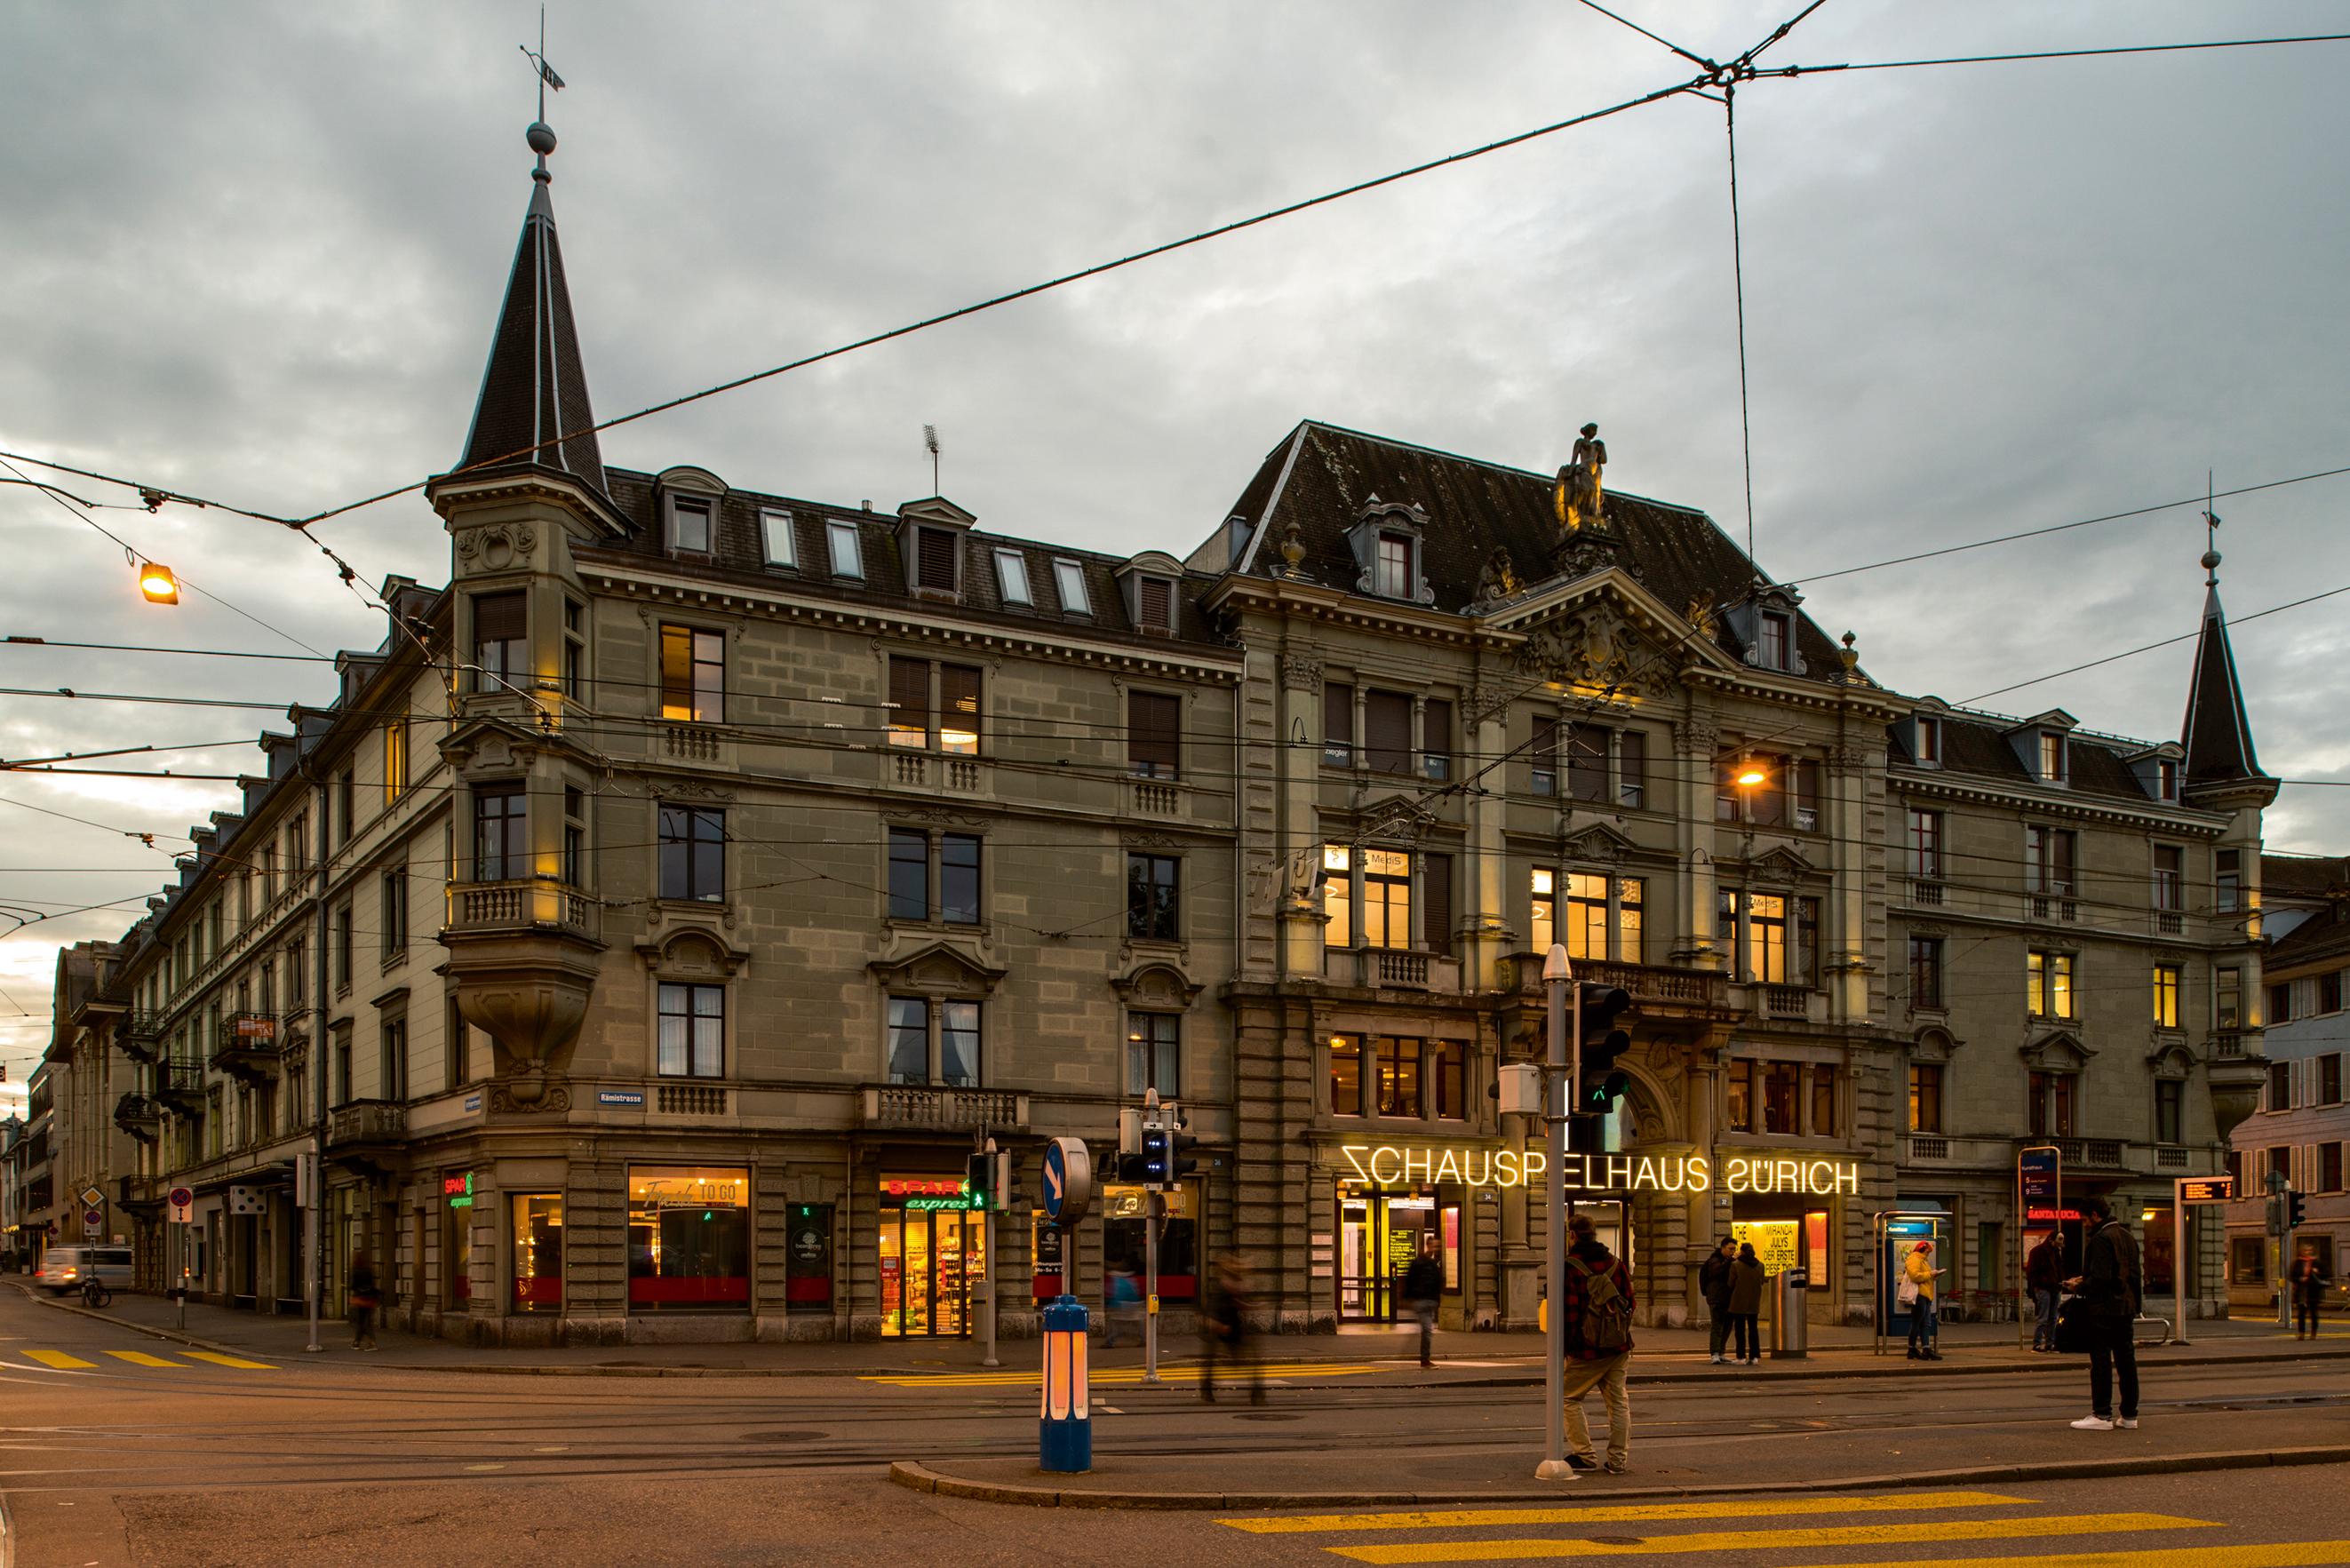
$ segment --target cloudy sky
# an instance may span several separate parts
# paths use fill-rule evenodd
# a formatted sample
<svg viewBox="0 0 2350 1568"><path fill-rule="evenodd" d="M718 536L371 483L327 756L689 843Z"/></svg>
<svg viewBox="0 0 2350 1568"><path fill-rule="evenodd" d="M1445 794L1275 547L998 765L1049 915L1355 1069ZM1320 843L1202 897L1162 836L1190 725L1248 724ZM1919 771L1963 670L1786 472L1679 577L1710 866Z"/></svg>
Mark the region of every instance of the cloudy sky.
<svg viewBox="0 0 2350 1568"><path fill-rule="evenodd" d="M2343 305L2350 44L1809 78L1750 86L1739 109L1759 556L1890 686L1958 701L2195 628L2203 534L2189 507L1888 570L1811 580L1887 556L2187 497L2350 464L2350 316ZM1566 0L1421 3L630 5L555 0L555 196L597 410L604 417L1204 226L1663 86L1688 74L1673 55ZM1193 545L1296 419L1309 416L1532 468L1555 467L1584 419L1603 422L1616 487L1694 504L1744 528L1722 112L1685 98L1505 151L610 433L607 458L637 468L697 462L743 486L889 506L931 490L920 426L941 427L946 492L996 528L1119 551ZM275 512L308 513L449 467L460 447L525 200L535 5L338 3L13 6L0 53L0 446ZM122 556L70 507L1 484L0 633L295 653L376 644L381 625L297 537L213 511L100 511L97 521L219 597L144 607ZM122 829L174 835L234 798L228 785L16 778L1 786L0 906L57 916L0 941L0 1014L47 1009L57 941L118 934L170 868ZM1770 57L1804 64L2348 29L2340 5L1829 1ZM2244 625L2236 639L2264 763L2292 779L2350 778L2344 597ZM2349 476L2223 500L2226 596L2235 616L2350 582ZM313 701L331 692L328 666L6 648L0 686ZM0 754L250 738L264 714L0 697ZM2064 704L2095 729L2175 736L2190 650L2183 644L1991 699L2009 712ZM365 576L447 576L438 522L410 496L321 528ZM1704 56L1732 56L1783 14L1743 0L1625 0L1622 8ZM2269 818L2274 848L2350 848L2350 790L2293 786ZM19 1081L46 1035L43 1017L0 1017L0 1060ZM169 757L182 770L236 774L258 753L225 747Z"/></svg>

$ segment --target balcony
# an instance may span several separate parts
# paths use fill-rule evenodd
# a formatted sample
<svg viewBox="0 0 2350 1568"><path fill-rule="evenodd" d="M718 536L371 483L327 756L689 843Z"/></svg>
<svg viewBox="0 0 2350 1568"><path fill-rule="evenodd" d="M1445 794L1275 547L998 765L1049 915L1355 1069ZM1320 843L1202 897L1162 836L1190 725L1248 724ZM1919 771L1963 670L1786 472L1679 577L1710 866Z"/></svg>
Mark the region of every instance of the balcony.
<svg viewBox="0 0 2350 1568"><path fill-rule="evenodd" d="M660 727L660 748L663 760L675 763L714 764L722 762L722 741L718 731L695 723L668 722Z"/></svg>
<svg viewBox="0 0 2350 1568"><path fill-rule="evenodd" d="M1029 1123L1029 1096L1009 1091L911 1085L867 1085L861 1090L863 1127L957 1132L1024 1130Z"/></svg>
<svg viewBox="0 0 2350 1568"><path fill-rule="evenodd" d="M547 929L573 934L590 941L600 941L600 902L586 892L549 878L520 878L496 881L454 884L450 894L448 933L455 935L500 935Z"/></svg>
<svg viewBox="0 0 2350 1568"><path fill-rule="evenodd" d="M1947 893L1946 886L1941 881L1913 878L1908 883L1908 900L1913 906L1927 907L1942 907L1946 904Z"/></svg>
<svg viewBox="0 0 2350 1568"><path fill-rule="evenodd" d="M380 1100L359 1100L335 1107L328 1115L325 1140L327 1157L343 1166L364 1173L389 1174L406 1137L406 1108L403 1104Z"/></svg>
<svg viewBox="0 0 2350 1568"><path fill-rule="evenodd" d="M1375 948L1326 949L1323 977L1330 983L1358 988L1456 993L1461 991L1461 963L1451 956L1417 950Z"/></svg>
<svg viewBox="0 0 2350 1568"><path fill-rule="evenodd" d="M165 1032L164 1015L161 1011L133 1010L125 1014L116 1028L116 1040L127 1054L140 1063L152 1063L161 1054L161 1041Z"/></svg>
<svg viewBox="0 0 2350 1568"><path fill-rule="evenodd" d="M2028 895L2025 901L2026 918L2037 923L2075 924L2079 919L2079 907L2075 899L2068 896Z"/></svg>
<svg viewBox="0 0 2350 1568"><path fill-rule="evenodd" d="M282 1018L273 1013L240 1012L224 1016L210 1064L216 1070L226 1072L250 1084L274 1079L280 1068L284 1030Z"/></svg>
<svg viewBox="0 0 2350 1568"><path fill-rule="evenodd" d="M161 1120L160 1108L152 1099L134 1092L121 1096L114 1108L114 1119L118 1128L142 1143L151 1144L157 1141Z"/></svg>
<svg viewBox="0 0 2350 1568"><path fill-rule="evenodd" d="M1574 970L1575 980L1623 989L1633 1000L1634 1011L1647 1016L1693 1014L1724 1011L1730 1003L1728 977L1717 971L1592 960L1575 960ZM1544 955L1521 952L1505 960L1505 981L1514 979L1513 989L1540 995Z"/></svg>
<svg viewBox="0 0 2350 1568"><path fill-rule="evenodd" d="M1164 819L1177 818L1182 815L1183 798L1179 787L1168 781L1148 778L1129 778L1127 782L1127 802L1129 815Z"/></svg>
<svg viewBox="0 0 2350 1568"><path fill-rule="evenodd" d="M986 762L977 756L957 753L939 753L924 751L904 750L892 752L888 758L889 782L898 787L960 797L981 797L987 794L989 776Z"/></svg>
<svg viewBox="0 0 2350 1568"><path fill-rule="evenodd" d="M191 1061L163 1061L154 1066L155 1097L164 1108L184 1116L199 1114L204 1106L203 1068L200 1064Z"/></svg>

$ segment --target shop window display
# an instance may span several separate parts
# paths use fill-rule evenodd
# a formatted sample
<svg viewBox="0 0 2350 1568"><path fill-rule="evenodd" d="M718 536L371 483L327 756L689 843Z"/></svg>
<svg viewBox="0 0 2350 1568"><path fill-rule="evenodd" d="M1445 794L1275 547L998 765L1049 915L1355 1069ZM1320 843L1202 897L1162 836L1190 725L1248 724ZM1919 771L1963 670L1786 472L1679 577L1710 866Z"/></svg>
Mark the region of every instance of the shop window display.
<svg viewBox="0 0 2350 1568"><path fill-rule="evenodd" d="M629 1299L631 1311L743 1309L749 1304L749 1170L741 1168L631 1167L629 1174Z"/></svg>

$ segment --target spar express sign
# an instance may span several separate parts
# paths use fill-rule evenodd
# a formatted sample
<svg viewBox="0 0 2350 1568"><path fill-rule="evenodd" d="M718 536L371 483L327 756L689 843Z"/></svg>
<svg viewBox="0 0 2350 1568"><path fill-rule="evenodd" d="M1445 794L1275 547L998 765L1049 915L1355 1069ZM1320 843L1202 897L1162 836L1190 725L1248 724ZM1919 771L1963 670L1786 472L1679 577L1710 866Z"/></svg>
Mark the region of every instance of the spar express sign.
<svg viewBox="0 0 2350 1568"><path fill-rule="evenodd" d="M1590 1192L1729 1193L1825 1196L1858 1193L1859 1169L1856 1161L1822 1157L1735 1153L1725 1155L1567 1154L1565 1158L1565 1179L1568 1189ZM1473 1188L1523 1186L1543 1183L1547 1174L1546 1154L1541 1150L1437 1148L1355 1144L1340 1147L1356 1179L1376 1185L1451 1183Z"/></svg>

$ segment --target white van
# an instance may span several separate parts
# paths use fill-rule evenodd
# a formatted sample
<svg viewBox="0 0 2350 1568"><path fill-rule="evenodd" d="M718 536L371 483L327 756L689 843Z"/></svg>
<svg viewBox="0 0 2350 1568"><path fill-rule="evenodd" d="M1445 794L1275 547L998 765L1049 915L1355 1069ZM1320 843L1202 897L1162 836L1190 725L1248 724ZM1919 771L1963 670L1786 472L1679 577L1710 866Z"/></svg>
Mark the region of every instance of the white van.
<svg viewBox="0 0 2350 1568"><path fill-rule="evenodd" d="M33 1275L34 1284L58 1296L80 1291L88 1278L94 1276L112 1290L128 1290L132 1282L132 1252L130 1247L106 1246L60 1246L48 1249Z"/></svg>

